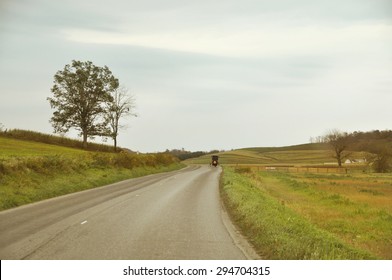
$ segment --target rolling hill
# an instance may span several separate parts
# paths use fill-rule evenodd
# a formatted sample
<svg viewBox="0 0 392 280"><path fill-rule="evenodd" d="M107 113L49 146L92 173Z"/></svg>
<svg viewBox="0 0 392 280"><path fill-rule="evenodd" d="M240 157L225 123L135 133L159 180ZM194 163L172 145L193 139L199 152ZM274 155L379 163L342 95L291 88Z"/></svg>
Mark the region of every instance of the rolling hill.
<svg viewBox="0 0 392 280"><path fill-rule="evenodd" d="M184 166L178 159L169 154L162 153L146 154L129 153L124 151L118 153L102 151L103 146L92 146L89 151L80 149L74 140L65 139L59 139L50 135L39 134L32 132L24 132L17 135L0 135L0 211L6 209L61 195L92 188L131 178L178 169ZM47 143L39 142L43 138ZM65 142L66 146L60 144Z"/></svg>
<svg viewBox="0 0 392 280"><path fill-rule="evenodd" d="M4 159L12 157L22 157L45 156L52 156L62 154L62 155L66 154L71 156L76 155L83 155L89 152L79 149L61 146L60 145L48 144L40 142L23 140L16 139L0 136L0 159Z"/></svg>
<svg viewBox="0 0 392 280"><path fill-rule="evenodd" d="M330 149L327 144L319 143L307 144L281 147L254 147L241 149L218 153L220 164L244 164L249 165L253 164L262 165L303 165L332 164L336 162ZM211 155L205 155L198 158L186 160L185 163L192 164L208 164L210 161ZM363 153L359 152L353 152L351 157L356 158L363 158Z"/></svg>

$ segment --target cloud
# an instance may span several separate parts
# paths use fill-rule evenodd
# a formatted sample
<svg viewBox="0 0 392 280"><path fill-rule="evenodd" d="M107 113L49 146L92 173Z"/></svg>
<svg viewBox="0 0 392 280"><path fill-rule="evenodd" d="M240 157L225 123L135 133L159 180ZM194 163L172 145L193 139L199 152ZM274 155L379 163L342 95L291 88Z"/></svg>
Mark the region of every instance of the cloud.
<svg viewBox="0 0 392 280"><path fill-rule="evenodd" d="M129 129L120 134L120 145L143 151L154 151L172 148L203 149L272 145L286 145L304 142L331 127L338 127L343 130L374 129L386 129L391 118L392 60L391 0L337 0L323 1L305 0L292 1L242 0L191 1L177 0L144 0L83 1L69 0L58 2L47 0L7 1L0 19L0 34L2 43L0 47L0 73L4 81L1 85L0 120L8 127L18 127L42 130L43 124L48 126L47 132L51 132L48 121L52 112L46 99L49 95L54 73L73 59L90 60L100 66L107 65L136 98L140 117L130 120Z"/></svg>
<svg viewBox="0 0 392 280"><path fill-rule="evenodd" d="M377 41L384 41L391 46L392 25L388 25L381 23L373 23L371 24L358 24L345 27L306 26L294 27L287 26L283 27L279 26L266 28L262 27L242 30L230 30L218 28L203 28L184 31L171 31L141 34L119 33L101 31L86 29L69 29L63 30L64 37L69 41L86 44L123 45L163 49L173 51L197 53L220 56L239 57L263 57L283 55L302 55L311 54L316 55L336 53L354 52L367 47Z"/></svg>

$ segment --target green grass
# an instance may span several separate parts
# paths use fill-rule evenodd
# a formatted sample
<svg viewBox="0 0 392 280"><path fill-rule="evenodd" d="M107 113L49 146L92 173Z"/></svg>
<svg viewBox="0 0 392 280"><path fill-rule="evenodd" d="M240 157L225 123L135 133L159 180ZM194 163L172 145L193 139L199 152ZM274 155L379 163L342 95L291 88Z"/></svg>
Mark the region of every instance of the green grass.
<svg viewBox="0 0 392 280"><path fill-rule="evenodd" d="M44 174L36 172L32 172L18 176L2 176L0 183L0 210L3 210L54 197L97 187L120 181L131 178L157 173L170 171L178 169L183 166L177 164L173 164L168 166L152 167L138 167L133 169L119 168L90 168L76 172L64 172L60 171L50 174Z"/></svg>
<svg viewBox="0 0 392 280"><path fill-rule="evenodd" d="M246 169L241 169L236 172L233 168L225 167L223 177L221 181L221 194L230 214L243 233L251 242L262 257L268 259L368 259L383 258L373 251L351 244L340 235L316 223L305 213L299 211L289 203L290 199L296 198L294 205L298 204L307 205L307 196L302 192L311 192L308 186L289 178L282 179L270 177L264 181L264 176ZM346 205L346 199L341 197L332 195L324 198L338 205ZM342 221L349 224L351 220L337 219L334 227L342 227ZM289 192L280 191L277 186L284 190L287 187L296 191L296 196ZM319 209L318 205L313 205L309 207L315 211ZM270 173L266 176L272 176L277 173Z"/></svg>
<svg viewBox="0 0 392 280"><path fill-rule="evenodd" d="M65 137L42 133L34 131L25 130L17 129L11 129L4 131L0 131L0 137L3 137L13 139L17 139L27 141L54 145L71 148L78 149L89 150L87 151L113 152L114 148L110 145L100 144L89 142L86 149L83 148L83 142L76 139L72 139ZM118 150L122 150L120 147Z"/></svg>
<svg viewBox="0 0 392 280"><path fill-rule="evenodd" d="M89 153L79 149L70 148L57 145L46 144L32 141L28 141L9 138L0 136L0 159L6 159L12 157L21 157L44 156L54 156L59 154L76 155L83 155Z"/></svg>
<svg viewBox="0 0 392 280"><path fill-rule="evenodd" d="M144 154L138 154L122 152L118 153L96 152L86 151L72 148L29 141L14 139L7 137L0 137L0 210L6 209L69 193L83 190L130 178L178 169L184 166L174 157L166 153Z"/></svg>

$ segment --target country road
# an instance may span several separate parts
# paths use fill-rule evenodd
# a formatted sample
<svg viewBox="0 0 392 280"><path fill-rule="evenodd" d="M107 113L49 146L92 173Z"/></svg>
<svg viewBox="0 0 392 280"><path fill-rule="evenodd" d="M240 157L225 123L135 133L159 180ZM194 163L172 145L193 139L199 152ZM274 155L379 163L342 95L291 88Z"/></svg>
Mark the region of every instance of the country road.
<svg viewBox="0 0 392 280"><path fill-rule="evenodd" d="M221 169L207 166L194 166L177 171L141 177L90 190L72 194L0 212L0 259L128 259L155 260L174 259L248 259L257 257L247 243L234 229L221 205L218 185Z"/></svg>

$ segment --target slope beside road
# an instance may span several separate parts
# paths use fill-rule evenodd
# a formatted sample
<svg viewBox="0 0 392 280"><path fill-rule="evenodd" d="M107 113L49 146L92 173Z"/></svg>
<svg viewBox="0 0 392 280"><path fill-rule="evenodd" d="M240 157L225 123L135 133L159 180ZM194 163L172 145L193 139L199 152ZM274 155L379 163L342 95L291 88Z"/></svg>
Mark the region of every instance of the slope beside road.
<svg viewBox="0 0 392 280"><path fill-rule="evenodd" d="M95 189L72 194L0 212L0 259L176 259L244 259L258 257L236 231L222 208L219 196L219 182L220 168L205 166L198 167L189 167L179 171L158 174L132 179Z"/></svg>

